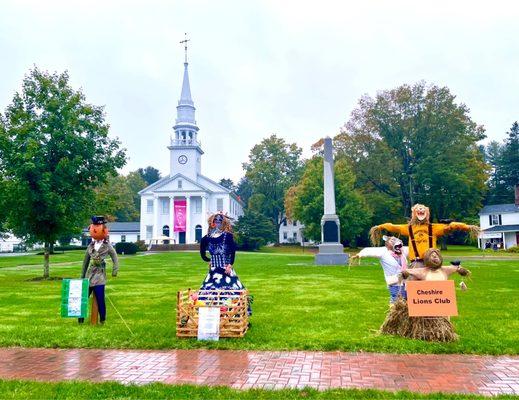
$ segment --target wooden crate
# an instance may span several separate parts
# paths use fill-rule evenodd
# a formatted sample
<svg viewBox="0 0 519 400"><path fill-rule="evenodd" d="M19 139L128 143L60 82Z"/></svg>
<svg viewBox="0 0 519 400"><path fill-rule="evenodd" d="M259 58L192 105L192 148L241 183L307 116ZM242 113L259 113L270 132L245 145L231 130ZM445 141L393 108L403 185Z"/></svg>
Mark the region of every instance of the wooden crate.
<svg viewBox="0 0 519 400"><path fill-rule="evenodd" d="M191 298L191 294L197 294L199 299L203 301L207 307L221 307L220 326L220 337L244 337L249 325L248 306L248 290L193 290L189 289L177 292L176 337L197 337L198 333L198 309L204 305L194 303Z"/></svg>

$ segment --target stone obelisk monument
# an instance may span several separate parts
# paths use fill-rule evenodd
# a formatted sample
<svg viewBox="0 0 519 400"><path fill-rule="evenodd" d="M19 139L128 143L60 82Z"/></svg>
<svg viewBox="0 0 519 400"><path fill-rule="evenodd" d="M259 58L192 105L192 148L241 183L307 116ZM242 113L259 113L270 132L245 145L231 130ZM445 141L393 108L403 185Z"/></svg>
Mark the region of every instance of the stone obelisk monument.
<svg viewBox="0 0 519 400"><path fill-rule="evenodd" d="M340 222L336 212L335 204L334 171L333 147L331 138L327 137L324 140L324 214L321 220L321 243L319 246L319 252L315 258L315 265L345 265L348 261L348 255L344 253L342 244L340 242Z"/></svg>

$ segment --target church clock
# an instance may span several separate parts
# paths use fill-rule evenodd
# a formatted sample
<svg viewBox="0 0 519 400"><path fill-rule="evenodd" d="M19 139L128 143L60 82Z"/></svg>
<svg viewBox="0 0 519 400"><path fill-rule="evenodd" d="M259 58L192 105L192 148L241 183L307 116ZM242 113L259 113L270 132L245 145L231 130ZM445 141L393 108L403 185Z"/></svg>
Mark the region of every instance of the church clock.
<svg viewBox="0 0 519 400"><path fill-rule="evenodd" d="M185 155L181 155L180 157L179 155L178 162L183 165L187 163L188 159L189 158Z"/></svg>

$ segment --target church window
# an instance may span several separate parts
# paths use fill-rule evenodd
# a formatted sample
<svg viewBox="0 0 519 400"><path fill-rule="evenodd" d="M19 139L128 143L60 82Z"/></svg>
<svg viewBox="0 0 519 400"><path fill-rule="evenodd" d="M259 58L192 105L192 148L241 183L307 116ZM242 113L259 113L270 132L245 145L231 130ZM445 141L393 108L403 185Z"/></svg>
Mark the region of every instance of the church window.
<svg viewBox="0 0 519 400"><path fill-rule="evenodd" d="M122 243L126 242L126 235L121 235L121 241Z"/></svg>
<svg viewBox="0 0 519 400"><path fill-rule="evenodd" d="M296 240L297 240L297 232L293 232L293 239Z"/></svg>
<svg viewBox="0 0 519 400"><path fill-rule="evenodd" d="M283 226L287 226L287 221L285 218L283 221Z"/></svg>
<svg viewBox="0 0 519 400"><path fill-rule="evenodd" d="M169 213L169 200L168 198L165 198L161 199L161 214L166 215L170 214Z"/></svg>
<svg viewBox="0 0 519 400"><path fill-rule="evenodd" d="M141 234L137 235L137 241L140 241L140 235Z"/></svg>
<svg viewBox="0 0 519 400"><path fill-rule="evenodd" d="M288 238L288 232L284 231L286 232L283 232L283 237L286 241Z"/></svg>
<svg viewBox="0 0 519 400"><path fill-rule="evenodd" d="M202 199L200 198L193 198L194 206L194 211L197 215L198 214L202 213Z"/></svg>
<svg viewBox="0 0 519 400"><path fill-rule="evenodd" d="M293 226L297 226L297 222L295 219L293 222Z"/></svg>
<svg viewBox="0 0 519 400"><path fill-rule="evenodd" d="M218 198L217 201L217 211L223 211L223 198Z"/></svg>
<svg viewBox="0 0 519 400"><path fill-rule="evenodd" d="M146 228L146 239L152 239L153 231L153 226L151 225L147 225Z"/></svg>
<svg viewBox="0 0 519 400"><path fill-rule="evenodd" d="M182 180L178 180L177 183L177 187L178 189L182 189L183 187L183 182Z"/></svg>
<svg viewBox="0 0 519 400"><path fill-rule="evenodd" d="M147 203L147 213L153 213L153 200L147 200L146 205Z"/></svg>

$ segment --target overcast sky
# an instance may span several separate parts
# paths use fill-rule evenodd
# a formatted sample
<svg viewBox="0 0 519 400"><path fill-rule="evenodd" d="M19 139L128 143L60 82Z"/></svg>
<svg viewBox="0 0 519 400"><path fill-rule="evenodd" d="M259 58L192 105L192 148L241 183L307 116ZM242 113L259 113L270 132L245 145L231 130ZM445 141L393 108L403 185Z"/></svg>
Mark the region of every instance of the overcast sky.
<svg viewBox="0 0 519 400"><path fill-rule="evenodd" d="M182 83L183 49L179 42L187 31L191 40L189 50L191 87L204 154L202 165L204 174L216 180L226 176L237 181L243 174L241 166L253 145L272 133L299 144L308 156L310 145L326 135L335 135L346 121L361 96L420 80L449 87L459 100L470 108L473 120L485 126L489 139L502 140L514 121L519 119L519 3L512 1L428 1L345 1L175 1L3 1L0 6L0 109L4 110L20 86L23 77L33 65L49 71L69 71L72 85L82 88L89 102L104 105L112 136L118 136L127 150L129 161L123 172L151 165L169 174L169 152L167 148Z"/></svg>

